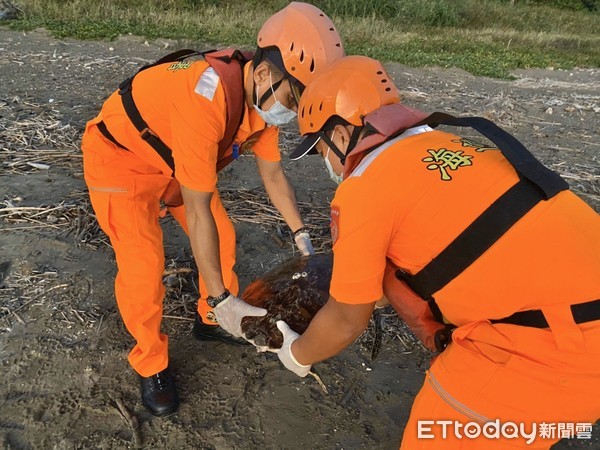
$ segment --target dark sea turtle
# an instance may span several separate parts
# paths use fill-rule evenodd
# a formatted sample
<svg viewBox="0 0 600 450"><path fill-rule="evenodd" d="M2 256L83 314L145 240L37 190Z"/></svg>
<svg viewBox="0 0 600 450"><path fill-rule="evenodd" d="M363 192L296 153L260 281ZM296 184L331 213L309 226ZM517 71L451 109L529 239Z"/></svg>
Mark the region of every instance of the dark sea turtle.
<svg viewBox="0 0 600 450"><path fill-rule="evenodd" d="M265 308L269 312L263 317L245 317L242 322L242 330L247 338L261 351L281 349L283 341L283 336L276 326L277 320L283 320L297 333L302 334L307 328L313 317L329 298L329 288L332 271L333 258L331 253L300 257L284 262L250 284L242 293L241 298L253 305Z"/></svg>

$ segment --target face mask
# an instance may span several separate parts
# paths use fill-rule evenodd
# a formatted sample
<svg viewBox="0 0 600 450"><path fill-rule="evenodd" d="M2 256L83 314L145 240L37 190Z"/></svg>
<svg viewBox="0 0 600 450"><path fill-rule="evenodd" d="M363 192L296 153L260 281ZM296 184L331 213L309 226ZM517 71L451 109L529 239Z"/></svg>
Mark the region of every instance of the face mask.
<svg viewBox="0 0 600 450"><path fill-rule="evenodd" d="M270 72L269 76L272 94L275 102L271 108L267 111L262 110L258 105L254 104L254 108L263 120L268 124L279 126L286 124L296 117L297 113L292 110L287 108L277 100L274 91ZM258 87L256 96L258 102L259 94Z"/></svg>
<svg viewBox="0 0 600 450"><path fill-rule="evenodd" d="M340 175L336 174L333 168L331 163L328 158L329 152L330 152L330 148L328 148L327 152L324 159L326 167L329 173L329 175L332 181L339 185L343 180L343 175ZM336 132L334 132L331 137L332 141L335 133Z"/></svg>

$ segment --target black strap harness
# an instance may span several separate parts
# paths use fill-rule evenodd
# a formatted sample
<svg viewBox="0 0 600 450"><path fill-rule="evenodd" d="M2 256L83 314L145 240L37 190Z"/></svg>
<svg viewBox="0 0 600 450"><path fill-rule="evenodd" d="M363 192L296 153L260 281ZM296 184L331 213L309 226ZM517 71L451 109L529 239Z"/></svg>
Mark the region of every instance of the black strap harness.
<svg viewBox="0 0 600 450"><path fill-rule="evenodd" d="M102 135L117 146L124 150L128 150L127 148L118 142L110 132L107 127L105 123L101 120L97 125L98 130L100 131Z"/></svg>
<svg viewBox="0 0 600 450"><path fill-rule="evenodd" d="M231 56L221 55L215 50L200 52L188 49L184 49L169 54L155 62L142 67L132 76L123 81L119 86L118 91L120 95L125 112L143 140L147 142L160 156L171 169L174 177L175 165L171 150L149 126L142 116L134 101L132 91L132 84L134 77L142 71L161 64L178 62L193 56L201 56L205 57L209 54L216 53L216 59L228 64L232 61L238 61L240 65L240 79L243 84L243 66L247 59L240 51L234 51ZM241 105L230 105L228 107L225 135L219 145L219 169L225 166L231 159L223 159L225 149L231 146L236 132L243 119L242 109ZM107 128L105 123L101 121L97 125L99 131L109 140L122 149L129 150L117 141ZM231 86L225 86L226 101L237 99L228 97L237 97ZM240 85L235 88L243 89ZM223 80L226 82L231 80Z"/></svg>
<svg viewBox="0 0 600 450"><path fill-rule="evenodd" d="M148 143L161 157L174 173L175 167L171 149L150 129L147 123L143 118L133 99L132 90L132 86L133 78L142 71L161 64L181 61L189 57L204 54L193 50L185 49L166 55L153 63L145 65L141 68L132 76L123 81L119 86L119 91L125 111L134 126L140 132L140 137Z"/></svg>
<svg viewBox="0 0 600 450"><path fill-rule="evenodd" d="M556 173L542 165L526 148L521 142L489 120L479 117L458 118L442 113L434 113L414 126L427 125L433 127L443 125L471 127L486 137L495 144L518 173L520 180L495 201L428 264L416 274L411 275L401 270L396 270L396 277L407 283L412 290L429 303L433 313L438 321L443 322L442 314L432 295L442 289L472 264L516 223L540 202L551 198L560 192L568 189L568 183ZM530 310L516 313L508 317L492 321L492 323L505 323L540 328L547 328L548 324L541 310ZM570 306L576 323L583 323L600 319L600 299L584 303Z"/></svg>
<svg viewBox="0 0 600 450"><path fill-rule="evenodd" d="M439 291L459 275L476 260L522 217L542 200L542 193L527 180L522 179L493 203L441 252L437 256L415 275L410 276L401 271L398 277L404 279L415 292L425 299L430 299L435 292Z"/></svg>
<svg viewBox="0 0 600 450"><path fill-rule="evenodd" d="M519 325L524 325L537 328L548 328L549 325L541 310L531 310L529 311L522 311L505 318L496 320L491 320L492 323L501 323ZM600 299L593 301L571 305L570 308L575 323L578 324L590 322L594 320L600 320Z"/></svg>

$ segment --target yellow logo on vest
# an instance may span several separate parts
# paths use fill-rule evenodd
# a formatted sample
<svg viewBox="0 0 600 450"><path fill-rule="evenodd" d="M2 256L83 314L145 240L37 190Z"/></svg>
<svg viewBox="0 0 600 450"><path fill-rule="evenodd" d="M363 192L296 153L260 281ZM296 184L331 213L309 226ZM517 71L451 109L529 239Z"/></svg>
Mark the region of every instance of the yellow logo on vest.
<svg viewBox="0 0 600 450"><path fill-rule="evenodd" d="M462 151L455 151L443 148L437 150L433 149L427 149L431 156L422 159L423 162L432 162L427 167L428 170L439 170L443 181L449 181L453 179L448 172L450 170L455 171L459 168L465 166L471 166L473 156L468 155L464 155Z"/></svg>
<svg viewBox="0 0 600 450"><path fill-rule="evenodd" d="M180 61L174 63L169 66L167 70L172 71L176 71L182 69L188 69L193 63L193 61Z"/></svg>
<svg viewBox="0 0 600 450"><path fill-rule="evenodd" d="M478 142L471 139L463 138L455 139L450 142L459 143L464 147L470 148L474 148L476 152L484 152L488 150L498 150L498 148L493 146L489 146Z"/></svg>

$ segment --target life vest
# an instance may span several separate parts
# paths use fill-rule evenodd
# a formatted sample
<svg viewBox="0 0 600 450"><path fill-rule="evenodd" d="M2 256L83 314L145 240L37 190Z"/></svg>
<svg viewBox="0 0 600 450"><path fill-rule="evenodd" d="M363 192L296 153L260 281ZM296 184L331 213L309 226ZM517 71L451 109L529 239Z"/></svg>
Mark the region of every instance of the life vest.
<svg viewBox="0 0 600 450"><path fill-rule="evenodd" d="M427 125L434 127L441 125L471 127L485 136L495 144L519 175L520 181L499 197L429 263L418 272L411 275L392 265L389 261L384 278L384 291L391 304L424 344L432 350L442 351L450 342L453 325L446 322L435 301L435 294L447 285L473 263L506 232L540 202L548 200L560 192L568 189L568 184L557 174L544 166L514 137L487 119L476 117L457 118L443 113L426 114L398 103L385 106L364 117L363 122L371 134L364 138L346 158L344 173L347 178L370 151L412 127ZM506 318L490 321L494 323L503 323L540 328L550 327L541 310L517 312ZM570 306L573 319L577 324L600 319L600 299ZM425 300L430 307L423 307ZM414 299L421 298L421 304Z"/></svg>
<svg viewBox="0 0 600 450"><path fill-rule="evenodd" d="M175 177L175 166L171 150L161 139L158 135L151 130L134 102L132 92L132 84L134 77L142 71L161 64L180 62L192 56L202 56L219 77L223 86L227 108L226 115L226 125L223 137L218 145L217 171L221 170L238 157L243 148L237 145L232 145L237 131L243 119L244 100L244 83L243 70L245 63L252 58L252 54L229 48L218 51L214 50L203 52L187 49L181 50L167 55L155 62L144 66L135 74L122 82L119 86L119 92L126 114L140 134L140 138L147 142L161 157L171 169L173 178L162 197L163 202L168 206L179 206L183 204L180 186ZM97 128L106 137L118 146L126 150L126 148L117 142L102 121ZM255 132L252 138L257 137Z"/></svg>

